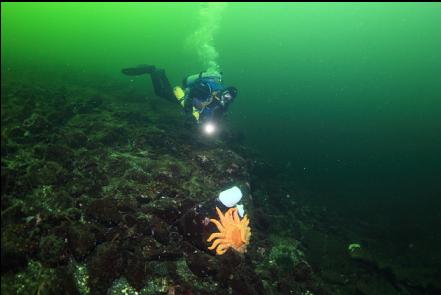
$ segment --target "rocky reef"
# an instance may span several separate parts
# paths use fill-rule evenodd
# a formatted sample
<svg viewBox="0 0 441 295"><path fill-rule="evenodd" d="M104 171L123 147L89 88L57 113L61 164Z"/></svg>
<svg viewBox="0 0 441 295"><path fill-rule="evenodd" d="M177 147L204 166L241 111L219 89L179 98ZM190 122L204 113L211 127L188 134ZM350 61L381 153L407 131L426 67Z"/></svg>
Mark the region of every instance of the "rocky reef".
<svg viewBox="0 0 441 295"><path fill-rule="evenodd" d="M381 255L347 252L350 233L340 230L336 223L336 217L305 205L293 193L293 188L277 180L276 174L271 181L261 175L273 170L239 142L240 136L226 133L224 138L207 138L200 134L193 121L182 113L178 106L153 96L134 92L125 83L113 82L90 84L52 75L50 79L30 77L9 70L2 72L1 128L2 232L1 255L2 267L1 294L211 294L412 294L431 294L440 290L439 282L426 276L422 283L415 283L407 273L399 273L395 264L381 262ZM234 185L239 186L244 194L243 203L251 222L252 240L245 255L229 250L222 256L208 250L207 238L216 228L204 220L215 217L218 193Z"/></svg>
<svg viewBox="0 0 441 295"><path fill-rule="evenodd" d="M201 135L193 122L175 105L154 97L137 97L124 86L96 89L83 85L41 80L28 80L7 71L2 82L2 294L121 294L122 290L130 294L263 294L262 282L255 273L253 263L244 256L230 251L227 255L217 256L207 249L206 239L213 229L212 225L203 224L204 218L214 217L219 192L234 185L240 186L245 194L244 202L251 211L248 167L250 163L218 139L209 139Z"/></svg>

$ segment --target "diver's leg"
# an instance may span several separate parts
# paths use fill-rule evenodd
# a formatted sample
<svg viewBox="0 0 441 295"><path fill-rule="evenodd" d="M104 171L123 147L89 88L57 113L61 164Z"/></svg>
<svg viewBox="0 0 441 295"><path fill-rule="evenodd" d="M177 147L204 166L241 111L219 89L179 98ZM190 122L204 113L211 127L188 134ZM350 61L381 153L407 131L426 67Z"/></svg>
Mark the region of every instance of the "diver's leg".
<svg viewBox="0 0 441 295"><path fill-rule="evenodd" d="M165 70L161 69L160 69L157 71L161 81L162 90L163 94L164 97L173 101L177 100L176 99L173 93L173 90L171 85L165 73Z"/></svg>
<svg viewBox="0 0 441 295"><path fill-rule="evenodd" d="M175 97L174 96L172 88L170 83L165 73L165 70L161 69L159 69L152 73L152 80L156 94L161 97L171 101L177 101Z"/></svg>
<svg viewBox="0 0 441 295"><path fill-rule="evenodd" d="M153 73L156 69L155 66L151 65L139 65L139 66L131 68L128 68L122 69L122 73L129 76L136 76L144 74L149 74Z"/></svg>
<svg viewBox="0 0 441 295"><path fill-rule="evenodd" d="M164 98L171 101L176 101L173 92L171 85L165 73L165 70L161 69L156 69L156 67L152 65L140 65L133 68L128 68L122 69L122 73L129 76L136 76L146 74L150 74L151 76L152 82L154 89L155 94L160 97Z"/></svg>
<svg viewBox="0 0 441 295"><path fill-rule="evenodd" d="M158 71L154 71L151 75L152 82L155 94L160 97L163 97L163 91L162 86L161 79L158 73Z"/></svg>

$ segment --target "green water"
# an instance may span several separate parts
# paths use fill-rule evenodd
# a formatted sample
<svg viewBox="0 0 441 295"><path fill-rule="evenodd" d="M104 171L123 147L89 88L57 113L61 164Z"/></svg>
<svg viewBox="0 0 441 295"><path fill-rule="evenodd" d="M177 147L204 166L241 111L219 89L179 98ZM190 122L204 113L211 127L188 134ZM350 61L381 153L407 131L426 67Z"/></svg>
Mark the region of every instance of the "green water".
<svg viewBox="0 0 441 295"><path fill-rule="evenodd" d="M298 185L314 192L316 200L346 212L361 210L368 215L403 213L413 216L438 216L441 175L441 4L437 3L251 3L231 3L218 8L200 4L108 3L61 4L44 3L2 3L1 18L2 68L58 69L62 71L102 75L127 81L119 72L120 68L145 63L152 63L164 68L175 85L186 75L201 71L206 67L207 57L198 53L199 40L208 36L191 37L196 32L210 34L209 44L218 56L212 57L224 72L226 83L239 87L239 95L230 112L231 127L244 133L247 144L260 152L266 159L284 168ZM138 87L151 91L150 81L138 80ZM209 12L203 18L200 13L205 9Z"/></svg>

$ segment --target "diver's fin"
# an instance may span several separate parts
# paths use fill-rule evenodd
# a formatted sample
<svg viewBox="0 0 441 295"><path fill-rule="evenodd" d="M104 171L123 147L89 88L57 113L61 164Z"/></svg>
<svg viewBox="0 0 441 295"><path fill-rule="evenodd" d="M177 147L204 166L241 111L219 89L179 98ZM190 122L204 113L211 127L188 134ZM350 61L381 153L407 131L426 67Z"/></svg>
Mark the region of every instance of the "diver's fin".
<svg viewBox="0 0 441 295"><path fill-rule="evenodd" d="M151 65L139 65L139 66L132 68L128 68L122 69L122 73L129 76L136 76L145 74L149 74L153 73L156 69L155 66Z"/></svg>

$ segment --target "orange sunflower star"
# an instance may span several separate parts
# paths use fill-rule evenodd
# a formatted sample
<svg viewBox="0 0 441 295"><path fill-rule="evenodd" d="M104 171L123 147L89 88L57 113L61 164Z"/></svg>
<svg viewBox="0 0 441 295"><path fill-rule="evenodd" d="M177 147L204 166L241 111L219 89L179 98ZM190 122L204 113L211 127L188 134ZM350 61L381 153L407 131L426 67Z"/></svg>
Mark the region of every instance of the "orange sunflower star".
<svg viewBox="0 0 441 295"><path fill-rule="evenodd" d="M215 219L210 219L210 221L216 225L219 231L210 235L207 241L208 242L214 241L208 249L212 250L216 248L217 255L223 255L230 247L239 252L242 253L246 252L246 248L249 243L251 235L251 230L249 226L249 220L246 214L241 220L238 214L237 208L231 208L223 215L219 208L215 207L219 217L219 221Z"/></svg>

